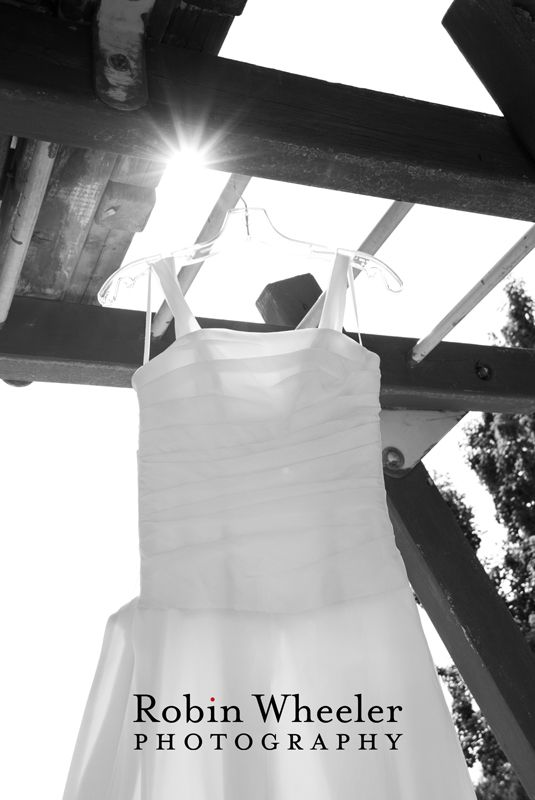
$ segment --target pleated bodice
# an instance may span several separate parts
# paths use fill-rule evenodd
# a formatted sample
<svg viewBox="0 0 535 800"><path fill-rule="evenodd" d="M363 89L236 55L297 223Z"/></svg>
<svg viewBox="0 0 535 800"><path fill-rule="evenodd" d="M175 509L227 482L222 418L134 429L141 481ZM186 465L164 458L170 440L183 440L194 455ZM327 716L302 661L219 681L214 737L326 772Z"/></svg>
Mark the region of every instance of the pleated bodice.
<svg viewBox="0 0 535 800"><path fill-rule="evenodd" d="M140 403L139 496L142 607L217 608L272 612L303 611L406 585L406 574L394 540L387 513L382 473L379 421L379 358L342 333L330 327L271 333L255 333L216 329L193 329L181 334L170 348L136 372L133 381ZM326 310L335 304L340 315L339 293L345 290L345 275L333 273ZM168 297L179 290L175 277L167 272L162 281Z"/></svg>

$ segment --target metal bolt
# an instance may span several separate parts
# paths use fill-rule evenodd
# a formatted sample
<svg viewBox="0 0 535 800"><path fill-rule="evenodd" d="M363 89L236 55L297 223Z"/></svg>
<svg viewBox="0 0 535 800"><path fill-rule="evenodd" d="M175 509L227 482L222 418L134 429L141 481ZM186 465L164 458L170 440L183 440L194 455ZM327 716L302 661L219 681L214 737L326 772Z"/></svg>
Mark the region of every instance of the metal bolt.
<svg viewBox="0 0 535 800"><path fill-rule="evenodd" d="M386 447L382 453L383 467L392 470L398 470L403 468L405 461L404 457L401 451L394 447Z"/></svg>
<svg viewBox="0 0 535 800"><path fill-rule="evenodd" d="M124 54L119 53L109 56L108 60L108 64L114 69L122 72L130 70L130 63L128 58Z"/></svg>
<svg viewBox="0 0 535 800"><path fill-rule="evenodd" d="M489 380L492 376L492 369L489 365L482 363L478 362L476 365L476 376L482 380Z"/></svg>

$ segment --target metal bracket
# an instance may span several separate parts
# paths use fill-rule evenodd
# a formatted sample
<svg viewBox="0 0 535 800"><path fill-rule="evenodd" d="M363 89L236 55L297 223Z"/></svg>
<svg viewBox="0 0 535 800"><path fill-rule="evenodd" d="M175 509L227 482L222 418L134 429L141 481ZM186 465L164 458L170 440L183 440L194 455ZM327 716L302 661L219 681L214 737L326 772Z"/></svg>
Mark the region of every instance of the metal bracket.
<svg viewBox="0 0 535 800"><path fill-rule="evenodd" d="M412 470L416 465L464 416L466 412L458 411L447 411L383 409L380 413L380 420L384 471L393 477L402 477Z"/></svg>
<svg viewBox="0 0 535 800"><path fill-rule="evenodd" d="M101 0L100 6L95 18L93 29L93 69L94 87L97 97L108 105L119 110L129 111L137 109L145 105L148 99L147 79L143 44L146 25L153 7L155 0Z"/></svg>

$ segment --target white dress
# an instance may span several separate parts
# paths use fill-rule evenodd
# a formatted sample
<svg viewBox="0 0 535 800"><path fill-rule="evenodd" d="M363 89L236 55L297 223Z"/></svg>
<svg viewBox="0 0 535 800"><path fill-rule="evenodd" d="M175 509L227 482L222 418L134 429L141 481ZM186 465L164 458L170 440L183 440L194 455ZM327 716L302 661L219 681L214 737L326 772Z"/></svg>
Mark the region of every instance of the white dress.
<svg viewBox="0 0 535 800"><path fill-rule="evenodd" d="M379 357L341 333L346 290L345 269L333 270L320 328L259 334L199 327L186 304L174 274L164 265L157 270L176 320L176 343L137 371L132 381L140 402L139 491L141 594L111 617L69 773L64 800L438 800L473 800L475 795L426 642L388 516L383 482L379 420Z"/></svg>

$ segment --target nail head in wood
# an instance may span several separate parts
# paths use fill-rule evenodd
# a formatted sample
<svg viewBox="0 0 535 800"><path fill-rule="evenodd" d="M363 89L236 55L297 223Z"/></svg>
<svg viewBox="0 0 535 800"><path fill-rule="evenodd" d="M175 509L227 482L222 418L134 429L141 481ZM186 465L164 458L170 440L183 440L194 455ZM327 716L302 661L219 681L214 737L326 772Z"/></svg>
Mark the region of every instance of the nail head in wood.
<svg viewBox="0 0 535 800"><path fill-rule="evenodd" d="M95 222L104 227L131 232L141 232L145 227L156 201L156 195L154 189L112 181L109 180L95 215Z"/></svg>

